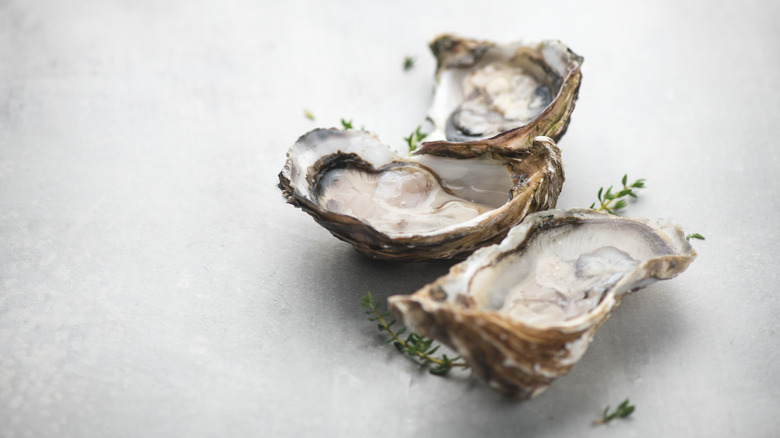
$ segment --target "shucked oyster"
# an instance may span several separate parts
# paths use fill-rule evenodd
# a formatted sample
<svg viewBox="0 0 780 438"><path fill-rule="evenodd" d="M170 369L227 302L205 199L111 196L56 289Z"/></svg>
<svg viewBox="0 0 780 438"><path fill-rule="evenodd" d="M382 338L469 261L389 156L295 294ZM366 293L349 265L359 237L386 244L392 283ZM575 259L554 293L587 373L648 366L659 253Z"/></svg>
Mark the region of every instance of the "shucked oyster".
<svg viewBox="0 0 780 438"><path fill-rule="evenodd" d="M400 157L368 132L352 130L316 129L302 136L289 150L287 163L279 176L281 189L288 202L304 210L335 236L353 245L358 251L376 258L411 261L449 258L469 253L477 248L501 240L512 225L520 222L527 213L554 207L564 179L559 150L553 141L539 136L530 143L510 149L490 144L471 150L441 146L408 158Z"/></svg>
<svg viewBox="0 0 780 438"><path fill-rule="evenodd" d="M582 209L552 210L529 215L521 224L513 228L501 243L479 250L466 260L452 267L449 273L411 295L389 297L390 308L408 328L443 343L462 355L478 377L500 392L522 398L530 398L540 393L557 377L567 372L583 356L592 337L625 295L659 280L672 278L684 271L696 256L679 227L668 222L624 218Z"/></svg>
<svg viewBox="0 0 780 438"><path fill-rule="evenodd" d="M559 41L543 41L539 43L516 43L500 45L489 42L465 39L443 34L430 43L430 47L437 60L437 84L434 98L428 117L435 129L428 137L427 141L442 140L457 142L482 140L516 128L512 137L521 137L528 141L539 135L549 136L557 142L566 130L577 97L581 79L580 67L583 59Z"/></svg>

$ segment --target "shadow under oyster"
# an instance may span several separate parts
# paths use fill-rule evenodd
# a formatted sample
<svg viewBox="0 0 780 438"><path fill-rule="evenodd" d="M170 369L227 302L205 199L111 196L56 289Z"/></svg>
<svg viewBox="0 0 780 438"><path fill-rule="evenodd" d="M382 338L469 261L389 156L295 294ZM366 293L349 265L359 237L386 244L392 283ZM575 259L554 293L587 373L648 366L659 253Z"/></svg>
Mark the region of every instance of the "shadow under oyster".
<svg viewBox="0 0 780 438"><path fill-rule="evenodd" d="M530 398L540 393L556 378L568 372L584 354L594 334L626 295L659 280L672 278L685 270L697 255L678 226L670 222L620 217L585 209L547 211L531 214L519 225L515 226L501 243L481 249L464 261L452 267L449 273L411 295L399 295L388 298L391 310L407 328L445 344L463 357L479 378L501 393L520 398Z"/></svg>

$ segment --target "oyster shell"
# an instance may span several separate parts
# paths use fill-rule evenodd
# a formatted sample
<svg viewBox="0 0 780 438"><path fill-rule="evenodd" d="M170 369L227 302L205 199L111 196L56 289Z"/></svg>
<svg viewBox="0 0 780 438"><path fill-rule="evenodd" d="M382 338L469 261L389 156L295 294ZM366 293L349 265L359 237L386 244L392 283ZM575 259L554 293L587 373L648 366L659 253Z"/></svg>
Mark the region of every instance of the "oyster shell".
<svg viewBox="0 0 780 438"><path fill-rule="evenodd" d="M539 136L531 142L514 148L504 148L500 142L469 149L460 145L443 145L425 150L410 158L401 157L384 145L371 133L356 130L316 129L304 135L290 148L285 166L279 176L279 186L288 202L304 210L335 236L353 245L358 251L376 258L410 261L451 258L469 253L479 247L499 241L512 225L519 223L527 213L554 207L564 179L559 150L551 139Z"/></svg>
<svg viewBox="0 0 780 438"><path fill-rule="evenodd" d="M697 255L678 226L669 222L624 218L584 209L556 210L534 213L513 229L500 244L481 249L466 260L452 267L449 273L411 295L389 297L389 305L394 314L410 329L437 340L458 352L470 365L478 377L502 393L521 398L530 398L540 393L557 377L568 372L583 355L596 331L627 294L659 280L672 278L685 270Z"/></svg>
<svg viewBox="0 0 780 438"><path fill-rule="evenodd" d="M537 43L516 43L501 45L490 42L466 39L443 34L431 42L430 47L437 60L437 84L433 101L428 117L434 126L433 132L426 137L428 141L442 140L457 142L482 140L510 130L516 130L511 137L520 143L520 137L527 142L539 135L548 136L557 142L565 132L576 101L581 80L580 66L584 60L559 41L544 41Z"/></svg>

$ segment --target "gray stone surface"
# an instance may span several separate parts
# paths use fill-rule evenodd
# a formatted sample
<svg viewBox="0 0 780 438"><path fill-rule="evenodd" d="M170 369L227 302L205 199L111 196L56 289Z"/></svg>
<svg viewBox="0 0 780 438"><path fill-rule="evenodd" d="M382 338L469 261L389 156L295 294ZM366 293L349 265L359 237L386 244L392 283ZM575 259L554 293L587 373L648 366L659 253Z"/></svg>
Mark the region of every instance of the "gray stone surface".
<svg viewBox="0 0 780 438"><path fill-rule="evenodd" d="M80 1L0 1L0 435L5 436L629 436L777 436L780 393L777 316L780 311L778 260L780 72L780 5L776 2L534 2L516 1L450 2ZM646 178L648 187L626 214L672 218L708 240L694 242L700 257L684 275L627 298L597 335L582 361L536 400L520 403L501 398L465 373L445 379L430 376L383 344L359 306L359 297L370 290L380 298L413 291L447 271L451 263L395 264L367 260L283 201L275 182L287 149L302 133L349 117L395 147L424 117L431 97L433 62L425 43L441 31L494 40L560 38L585 58L583 84L570 129L561 142L567 175L559 207L589 206L599 186L617 183L623 174ZM590 421L628 396L638 407L631 419L592 429ZM401 70L405 54L417 57L413 71ZM305 119L304 108L313 111L316 121Z"/></svg>

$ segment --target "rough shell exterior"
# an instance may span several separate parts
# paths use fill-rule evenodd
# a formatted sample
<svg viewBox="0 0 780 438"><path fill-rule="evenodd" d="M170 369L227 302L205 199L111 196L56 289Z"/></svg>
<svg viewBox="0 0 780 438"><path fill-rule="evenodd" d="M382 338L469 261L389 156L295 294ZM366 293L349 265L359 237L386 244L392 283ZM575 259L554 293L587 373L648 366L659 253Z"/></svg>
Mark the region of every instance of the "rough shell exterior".
<svg viewBox="0 0 780 438"><path fill-rule="evenodd" d="M524 399L533 397L545 389L555 378L568 372L582 356L594 334L618 305L625 294L634 291L655 281L674 277L686 269L696 256L695 252L685 239L680 228L674 224L643 219L628 219L587 210L576 209L567 211L553 210L529 215L523 223L515 227L501 244L481 249L466 260L451 268L449 273L411 295L390 296L389 303L394 314L409 328L443 343L463 356L478 377L503 394ZM585 224L592 221L607 221L634 227L652 239L654 246L663 246L659 256L643 260L628 274L604 294L598 305L583 316L551 326L535 326L502 313L478 307L466 291L457 291L453 298L453 284L468 284L474 274L512 254L523 254L532 239L548 230L566 226Z"/></svg>

